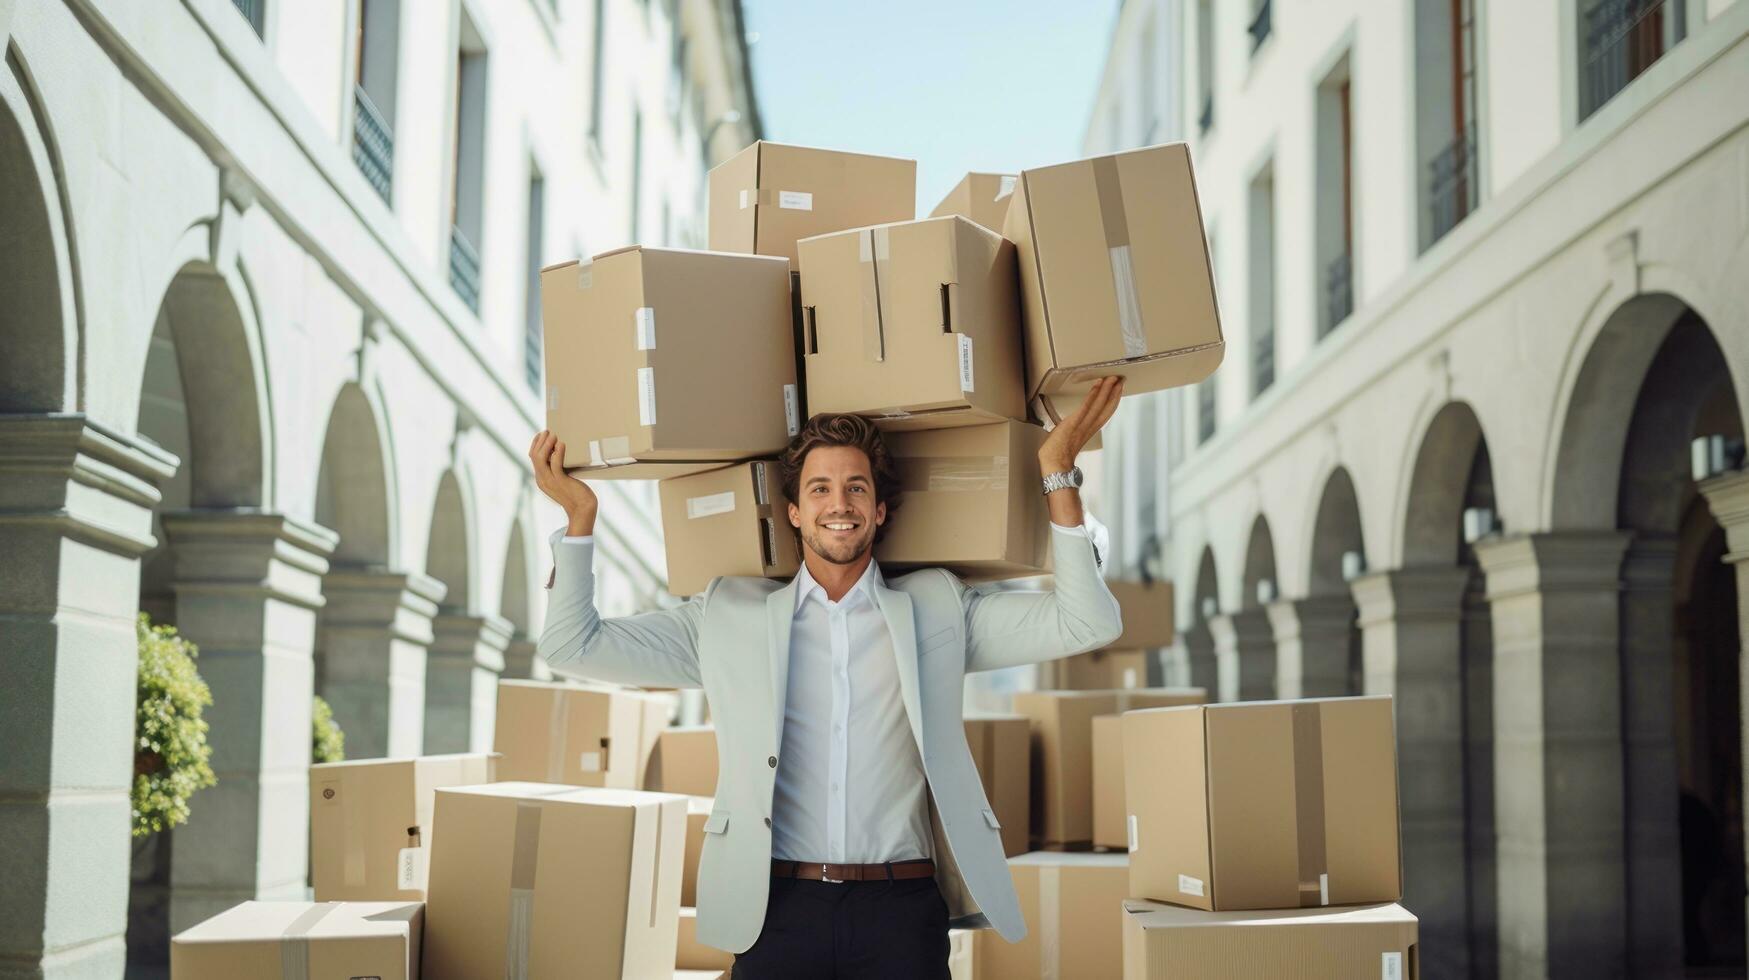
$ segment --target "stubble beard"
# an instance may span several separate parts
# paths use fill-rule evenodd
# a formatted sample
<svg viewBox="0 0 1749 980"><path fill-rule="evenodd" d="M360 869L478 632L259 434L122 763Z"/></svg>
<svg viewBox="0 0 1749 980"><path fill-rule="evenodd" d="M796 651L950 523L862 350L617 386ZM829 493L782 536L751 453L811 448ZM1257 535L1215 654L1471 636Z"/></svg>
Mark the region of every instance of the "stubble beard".
<svg viewBox="0 0 1749 980"><path fill-rule="evenodd" d="M839 542L831 542L815 525L803 531L803 538L809 549L828 562L841 566L853 564L872 548L874 533L874 524L864 524L861 529L863 533L854 540Z"/></svg>

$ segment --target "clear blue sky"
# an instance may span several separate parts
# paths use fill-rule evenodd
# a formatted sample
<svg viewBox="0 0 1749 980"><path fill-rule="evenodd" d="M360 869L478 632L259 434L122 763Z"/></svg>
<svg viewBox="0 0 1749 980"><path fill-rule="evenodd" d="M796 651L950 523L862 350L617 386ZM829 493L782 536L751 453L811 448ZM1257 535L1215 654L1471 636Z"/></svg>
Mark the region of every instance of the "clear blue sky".
<svg viewBox="0 0 1749 980"><path fill-rule="evenodd" d="M923 216L969 170L1005 172L1078 158L1118 5L1112 0L743 0L747 31L758 38L750 49L765 138L776 141L912 158L918 161L918 215Z"/></svg>

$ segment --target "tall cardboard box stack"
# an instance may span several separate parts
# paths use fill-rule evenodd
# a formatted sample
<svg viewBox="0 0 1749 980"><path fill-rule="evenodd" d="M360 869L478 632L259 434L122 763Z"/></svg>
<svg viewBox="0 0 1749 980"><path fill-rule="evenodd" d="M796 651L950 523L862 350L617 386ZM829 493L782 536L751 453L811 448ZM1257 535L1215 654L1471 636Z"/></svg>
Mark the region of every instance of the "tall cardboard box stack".
<svg viewBox="0 0 1749 980"><path fill-rule="evenodd" d="M668 722L668 702L660 696L606 687L522 680L499 681L494 748L499 753L498 778L508 781L533 781L629 789L638 789L657 738Z"/></svg>
<svg viewBox="0 0 1749 980"><path fill-rule="evenodd" d="M1400 906L1402 875L1392 701L1384 696L1222 704L1135 710L1121 716L1129 901L1123 914L1124 976L1129 979L1287 975L1311 978L1383 976L1406 980L1417 976L1416 919Z"/></svg>

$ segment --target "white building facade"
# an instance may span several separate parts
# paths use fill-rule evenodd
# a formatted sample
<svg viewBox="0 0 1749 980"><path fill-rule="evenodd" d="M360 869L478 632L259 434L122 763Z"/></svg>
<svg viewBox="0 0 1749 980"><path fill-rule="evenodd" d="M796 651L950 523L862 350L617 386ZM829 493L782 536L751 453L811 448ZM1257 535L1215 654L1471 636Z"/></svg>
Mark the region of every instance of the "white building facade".
<svg viewBox="0 0 1749 980"><path fill-rule="evenodd" d="M489 748L497 677L534 675L548 533L561 518L534 490L525 451L544 419L537 268L633 242L703 247L705 171L759 135L739 2L727 0L0 0L0 296L0 653L9 668L0 710L13 761L0 768L0 866L9 882L0 910L0 977L115 977L162 961L166 936L244 899L305 895L311 695L332 703L352 758ZM199 643L218 786L195 795L190 822L129 861L136 609ZM651 486L616 484L604 499L603 603L620 614L656 603L666 578Z"/></svg>
<svg viewBox="0 0 1749 980"><path fill-rule="evenodd" d="M1226 700L1389 692L1396 698L1406 904L1422 918L1421 970L1427 978L1741 976L1745 960L1742 653L1749 630L1749 477L1742 472L1749 347L1749 4L1727 0L1132 0L1123 4L1085 142L1089 153L1182 138L1191 144L1228 344L1223 367L1198 387L1127 400L1108 439L1106 502L1127 563L1156 565L1177 582L1181 642L1162 656L1165 676L1207 685Z"/></svg>

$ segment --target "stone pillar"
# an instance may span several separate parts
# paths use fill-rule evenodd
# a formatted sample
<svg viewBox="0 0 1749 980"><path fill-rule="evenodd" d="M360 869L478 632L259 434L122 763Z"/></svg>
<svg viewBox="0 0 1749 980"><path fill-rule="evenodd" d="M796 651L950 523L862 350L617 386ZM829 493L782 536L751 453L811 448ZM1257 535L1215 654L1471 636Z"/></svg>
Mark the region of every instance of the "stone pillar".
<svg viewBox="0 0 1749 980"><path fill-rule="evenodd" d="M1740 719L1745 731L1743 756L1745 777L1749 777L1749 662L1745 662L1745 654L1749 654L1749 471L1739 470L1699 483L1698 488L1707 501L1715 519L1724 531L1726 540L1725 562L1734 566L1737 589L1737 605L1739 621ZM1749 868L1745 868L1745 881L1749 884Z"/></svg>
<svg viewBox="0 0 1749 980"><path fill-rule="evenodd" d="M206 710L216 785L193 798L189 822L176 830L172 848L170 927L173 935L246 899L301 899L305 893L308 849L308 770L311 752L312 657L322 578L338 536L328 529L280 514L198 510L163 515L162 527L173 550L177 629L199 647L198 669L212 691L213 705Z"/></svg>
<svg viewBox="0 0 1749 980"><path fill-rule="evenodd" d="M1411 568L1367 574L1350 583L1359 612L1367 693L1391 693L1395 700L1405 893L1404 902L1421 920L1422 975L1429 980L1470 977L1469 918L1466 869L1465 696L1462 634L1463 598L1472 571L1465 566Z"/></svg>
<svg viewBox="0 0 1749 980"><path fill-rule="evenodd" d="M1267 614L1261 608L1251 608L1210 618L1209 629L1214 639L1221 701L1262 700L1275 698L1276 661L1274 639Z"/></svg>
<svg viewBox="0 0 1749 980"><path fill-rule="evenodd" d="M1495 769L1501 976L1507 978L1612 978L1626 975L1627 920L1621 667L1619 649L1620 569L1628 535L1614 531L1571 531L1509 536L1480 543L1474 549L1485 573L1494 637Z"/></svg>
<svg viewBox="0 0 1749 980"><path fill-rule="evenodd" d="M140 556L154 545L151 515L179 461L153 444L111 432L79 415L0 415L0 639L0 745L0 877L0 974L49 978L122 976L129 893L132 764L138 652L136 633Z"/></svg>
<svg viewBox="0 0 1749 980"><path fill-rule="evenodd" d="M506 647L504 656L505 666L503 674L504 678L521 679L535 679L544 680L550 678L550 671L536 653L537 639L524 632L513 632Z"/></svg>
<svg viewBox="0 0 1749 980"><path fill-rule="evenodd" d="M320 619L318 691L329 703L344 734L347 759L418 756L424 744L425 695L428 651L434 639L432 619L447 588L439 581L421 573L347 568L331 570L322 582L326 604Z"/></svg>
<svg viewBox="0 0 1749 980"><path fill-rule="evenodd" d="M1280 698L1329 697L1348 695L1349 647L1355 607L1346 597L1325 596L1291 600L1279 600L1269 605L1267 610L1276 646L1276 689Z"/></svg>
<svg viewBox="0 0 1749 980"><path fill-rule="evenodd" d="M1185 650L1186 664L1190 686L1203 688L1211 701L1219 699L1219 674L1213 637L1206 623L1199 623L1179 634L1181 643Z"/></svg>
<svg viewBox="0 0 1749 980"><path fill-rule="evenodd" d="M432 754L491 750L494 734L497 680L504 670L504 652L514 631L510 622L502 617L440 613L434 620L435 637L427 669L425 713L425 753Z"/></svg>

